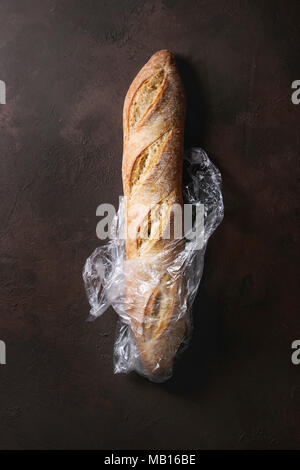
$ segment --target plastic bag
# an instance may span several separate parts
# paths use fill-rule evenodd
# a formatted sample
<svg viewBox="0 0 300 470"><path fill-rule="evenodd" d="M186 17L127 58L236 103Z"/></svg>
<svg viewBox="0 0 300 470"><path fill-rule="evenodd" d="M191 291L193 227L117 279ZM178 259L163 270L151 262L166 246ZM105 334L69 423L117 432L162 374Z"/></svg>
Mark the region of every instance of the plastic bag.
<svg viewBox="0 0 300 470"><path fill-rule="evenodd" d="M86 261L83 272L83 278L88 299L91 306L89 320L93 320L101 315L112 305L119 317L119 326L114 348L114 373L127 373L135 371L153 381L161 383L172 376L173 358L187 346L191 333L192 325L191 308L202 276L205 250L209 238L223 218L224 212L221 184L221 176L219 171L201 148L192 148L185 153L184 162L183 195L184 203L204 210L203 225L194 217L193 223L184 236L184 244L182 238L170 240L163 250L149 260L126 260L126 253L124 236L125 212L124 199L120 198L120 206L113 222L113 230L115 237L104 245L96 249ZM146 309L148 304L152 302L152 311L155 311L153 294L156 290L160 296L160 303L167 313L172 302L172 315L168 320L168 325L158 324L154 314L148 317L145 325L145 316L139 316L139 311ZM151 338L156 330L162 332L158 341ZM134 279L129 289L127 279ZM162 295L169 300L164 303ZM150 339L146 341L147 334Z"/></svg>

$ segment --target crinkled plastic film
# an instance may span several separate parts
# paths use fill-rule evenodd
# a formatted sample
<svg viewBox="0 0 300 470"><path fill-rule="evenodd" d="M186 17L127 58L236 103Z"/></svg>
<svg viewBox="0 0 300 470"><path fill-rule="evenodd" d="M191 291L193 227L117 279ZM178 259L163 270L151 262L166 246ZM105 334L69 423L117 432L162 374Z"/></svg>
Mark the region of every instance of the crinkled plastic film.
<svg viewBox="0 0 300 470"><path fill-rule="evenodd" d="M222 220L224 213L220 172L201 148L192 148L185 153L184 163L183 196L184 203L204 207L204 227L194 223L192 228L193 232L202 230L200 247L198 239L185 232L185 239L171 239L162 251L148 259L126 260L126 253L124 236L125 216L124 198L120 198L120 206L113 222L115 237L102 246L97 248L87 260L84 267L83 276L87 296L91 307L89 321L101 316L111 305L120 318L114 348L114 373L127 373L135 371L153 381L162 382L171 377L173 369L173 360L187 345L192 331L192 305L196 295L203 272L205 250L209 238ZM148 318L146 326L144 316L139 317L135 312L143 309L161 280L162 266L164 267L167 278L163 285L164 293L169 302L174 302L174 311L167 327L159 326L163 333L163 338L158 341L154 364L147 365L147 350L143 351L144 344L140 341L139 335L146 335L158 328L156 317ZM128 279L134 279L134 281L128 291ZM152 351L157 345L152 342ZM141 309L135 308L140 305Z"/></svg>

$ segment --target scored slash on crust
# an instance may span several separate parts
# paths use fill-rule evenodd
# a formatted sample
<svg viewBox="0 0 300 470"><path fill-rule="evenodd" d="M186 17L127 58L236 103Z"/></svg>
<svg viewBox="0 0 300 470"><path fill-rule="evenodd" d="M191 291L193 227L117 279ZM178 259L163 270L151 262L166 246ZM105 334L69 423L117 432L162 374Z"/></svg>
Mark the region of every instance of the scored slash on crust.
<svg viewBox="0 0 300 470"><path fill-rule="evenodd" d="M167 75L163 68L159 72L155 73L143 82L133 97L130 105L129 120L129 133L138 127L143 125L144 121L149 117L157 103L159 103L159 99L161 96L165 88L167 79Z"/></svg>
<svg viewBox="0 0 300 470"><path fill-rule="evenodd" d="M140 180L145 179L145 176L149 175L149 171L154 168L167 144L173 130L170 130L163 133L142 151L135 160L132 168L131 175L129 183L131 192L131 196L133 190L135 186Z"/></svg>

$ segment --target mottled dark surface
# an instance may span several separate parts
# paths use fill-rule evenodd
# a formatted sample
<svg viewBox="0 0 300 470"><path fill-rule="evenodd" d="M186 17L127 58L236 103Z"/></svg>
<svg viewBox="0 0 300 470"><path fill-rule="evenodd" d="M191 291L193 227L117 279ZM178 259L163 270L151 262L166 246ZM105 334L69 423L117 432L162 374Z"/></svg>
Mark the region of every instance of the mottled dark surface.
<svg viewBox="0 0 300 470"><path fill-rule="evenodd" d="M300 78L299 1L158 1L1 0L0 33L0 79L7 83L7 105L0 105L0 212L1 216L0 245L0 338L7 343L7 365L0 365L0 448L142 448L195 449L300 448L300 368L291 364L291 342L300 338L297 273L297 217L296 168L300 150L299 129L300 106L291 104L291 82ZM96 237L96 207L103 202L117 203L121 188L122 128L122 104L130 82L151 54L164 47L177 53L189 100L186 145L203 145L223 173L226 217L208 245L204 275L194 309L196 329L190 348L180 360L175 378L165 385L155 385L135 376L113 376L112 356L117 315L110 310L95 323L85 322L89 309L80 275L85 259L100 242Z"/></svg>

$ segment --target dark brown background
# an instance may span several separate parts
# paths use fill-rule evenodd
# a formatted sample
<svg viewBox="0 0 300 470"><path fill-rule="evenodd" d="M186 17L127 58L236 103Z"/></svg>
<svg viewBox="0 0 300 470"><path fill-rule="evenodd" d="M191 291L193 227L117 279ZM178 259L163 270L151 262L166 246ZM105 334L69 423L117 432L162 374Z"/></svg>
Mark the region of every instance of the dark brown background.
<svg viewBox="0 0 300 470"><path fill-rule="evenodd" d="M291 342L300 338L297 273L296 225L297 219L296 171L299 148L299 108L291 103L291 82L300 78L299 1L158 1L0 0L0 78L7 83L7 105L0 105L0 208L1 220L0 339L7 342L7 365L0 367L0 448L154 448L211 448L300 448L300 368L291 364ZM86 258L100 242L96 237L96 207L103 202L117 203L121 188L122 131L121 118L123 100L130 82L152 53L161 48L168 48L177 54L188 97L186 145L202 145L222 171L226 217L208 245L203 281L194 307L196 330L190 348L179 362L175 378L165 385L155 385L137 376L113 376L112 354L117 316L111 310L95 323L85 322L89 309L80 273Z"/></svg>

